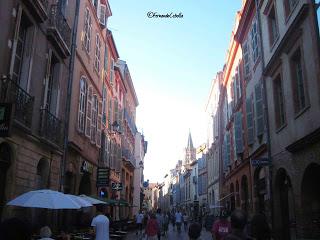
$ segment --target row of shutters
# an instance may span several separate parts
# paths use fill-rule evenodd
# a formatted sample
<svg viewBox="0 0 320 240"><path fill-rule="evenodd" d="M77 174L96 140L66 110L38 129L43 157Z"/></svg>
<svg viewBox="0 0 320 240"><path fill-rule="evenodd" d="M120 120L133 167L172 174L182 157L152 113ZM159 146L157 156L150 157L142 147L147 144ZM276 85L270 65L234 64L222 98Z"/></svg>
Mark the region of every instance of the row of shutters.
<svg viewBox="0 0 320 240"><path fill-rule="evenodd" d="M246 98L246 112L247 134L247 144L251 145L255 142L255 137L254 126L256 129L256 136L259 137L263 135L264 131L264 125L263 102L263 98L261 84L256 84L255 89L255 95L254 100L255 106L255 120L254 118L252 98ZM244 149L243 128L243 116L242 112L236 112L234 116L234 134L235 150L235 154L239 154L243 153ZM231 163L231 135L229 131L227 131L224 137L223 148L223 166L225 171ZM255 121L255 127L254 124L254 119Z"/></svg>

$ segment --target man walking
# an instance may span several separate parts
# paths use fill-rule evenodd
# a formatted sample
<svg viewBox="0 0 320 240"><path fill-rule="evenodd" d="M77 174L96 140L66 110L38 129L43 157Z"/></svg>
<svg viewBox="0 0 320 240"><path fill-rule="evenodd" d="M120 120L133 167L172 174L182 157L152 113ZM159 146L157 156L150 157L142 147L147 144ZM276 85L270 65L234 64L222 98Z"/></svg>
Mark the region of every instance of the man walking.
<svg viewBox="0 0 320 240"><path fill-rule="evenodd" d="M231 227L232 231L226 236L225 240L248 240L252 239L246 234L245 229L247 222L247 218L246 214L243 210L237 209L233 211L231 215Z"/></svg>
<svg viewBox="0 0 320 240"><path fill-rule="evenodd" d="M177 226L177 230L179 234L181 231L182 218L182 214L181 214L180 210L178 210L175 215L175 222Z"/></svg>
<svg viewBox="0 0 320 240"><path fill-rule="evenodd" d="M141 210L139 210L139 212L136 217L137 230L136 235L142 235L142 227L144 216L145 215L143 215Z"/></svg>
<svg viewBox="0 0 320 240"><path fill-rule="evenodd" d="M96 217L94 217L91 223L91 225L95 234L95 240L110 240L109 237L109 220L103 213L103 206L101 205L96 205Z"/></svg>

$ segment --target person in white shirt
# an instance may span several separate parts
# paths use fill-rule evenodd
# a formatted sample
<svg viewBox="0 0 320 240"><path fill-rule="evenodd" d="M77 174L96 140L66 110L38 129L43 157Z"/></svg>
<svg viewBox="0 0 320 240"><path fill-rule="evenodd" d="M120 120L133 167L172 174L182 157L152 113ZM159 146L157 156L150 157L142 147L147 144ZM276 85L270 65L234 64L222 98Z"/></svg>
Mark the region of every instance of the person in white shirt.
<svg viewBox="0 0 320 240"><path fill-rule="evenodd" d="M182 215L180 211L181 210L178 210L175 215L175 221L177 226L177 230L180 234L181 229L182 219Z"/></svg>
<svg viewBox="0 0 320 240"><path fill-rule="evenodd" d="M96 208L96 217L94 217L91 223L91 225L94 229L95 235L95 240L109 240L109 219L102 213L103 211L103 206L101 205L97 205Z"/></svg>
<svg viewBox="0 0 320 240"><path fill-rule="evenodd" d="M136 233L137 236L138 234L141 235L142 233L142 226L144 218L144 215L143 215L141 210L140 210L136 217L136 222L138 231Z"/></svg>

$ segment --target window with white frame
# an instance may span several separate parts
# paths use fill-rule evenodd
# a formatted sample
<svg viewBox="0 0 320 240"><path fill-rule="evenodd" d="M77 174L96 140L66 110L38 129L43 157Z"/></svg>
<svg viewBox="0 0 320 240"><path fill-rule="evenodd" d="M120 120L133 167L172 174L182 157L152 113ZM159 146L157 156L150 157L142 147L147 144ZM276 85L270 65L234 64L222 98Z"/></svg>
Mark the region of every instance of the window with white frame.
<svg viewBox="0 0 320 240"><path fill-rule="evenodd" d="M269 41L271 47L275 42L277 40L279 32L278 31L278 26L277 22L275 6L273 5L270 10L267 17L268 23L269 37Z"/></svg>
<svg viewBox="0 0 320 240"><path fill-rule="evenodd" d="M86 96L87 98L87 84L86 80L84 76L82 76L80 80L80 88L79 99L79 103L78 122L78 129L80 132L84 132L85 130L86 109L86 105L87 101Z"/></svg>
<svg viewBox="0 0 320 240"><path fill-rule="evenodd" d="M83 45L86 51L89 53L90 51L91 37L92 21L89 9L87 7L85 10L85 18L83 34L84 34L83 41Z"/></svg>
<svg viewBox="0 0 320 240"><path fill-rule="evenodd" d="M30 20L20 7L18 14L22 17L16 17L21 21L17 21L16 32L14 40L13 55L13 63L10 67L10 71L12 78L12 80L16 82L22 89L28 91L28 84L31 64L32 60L33 38L35 31L35 29Z"/></svg>
<svg viewBox="0 0 320 240"><path fill-rule="evenodd" d="M100 70L100 55L101 43L98 33L96 36L96 40L95 55L95 59L94 63L95 69L99 74Z"/></svg>
<svg viewBox="0 0 320 240"><path fill-rule="evenodd" d="M254 19L252 23L250 34L251 46L252 51L252 55L253 63L255 63L256 62L258 58L260 53L259 50L259 36L258 23L257 19Z"/></svg>
<svg viewBox="0 0 320 240"><path fill-rule="evenodd" d="M246 40L243 45L242 48L243 55L243 59L244 65L243 63L244 69L244 75L246 79L250 74L251 69L250 68L250 50L249 45L247 40Z"/></svg>
<svg viewBox="0 0 320 240"><path fill-rule="evenodd" d="M96 95L95 94L93 98L92 111L91 128L91 142L94 143L96 142L96 138L97 128L98 127L97 122L98 106L98 99Z"/></svg>

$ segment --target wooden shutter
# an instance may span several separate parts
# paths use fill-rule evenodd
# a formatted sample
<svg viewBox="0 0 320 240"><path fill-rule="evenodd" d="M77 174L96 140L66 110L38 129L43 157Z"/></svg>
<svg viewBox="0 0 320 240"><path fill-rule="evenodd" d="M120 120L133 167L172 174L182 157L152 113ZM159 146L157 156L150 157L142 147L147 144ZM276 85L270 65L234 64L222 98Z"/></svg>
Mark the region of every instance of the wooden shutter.
<svg viewBox="0 0 320 240"><path fill-rule="evenodd" d="M99 4L98 17L99 21L102 26L105 26L106 24L106 5L102 4Z"/></svg>
<svg viewBox="0 0 320 240"><path fill-rule="evenodd" d="M101 147L101 139L102 135L101 137L102 121L102 102L100 101L99 100L98 109L97 126L96 143L97 146L100 147Z"/></svg>
<svg viewBox="0 0 320 240"><path fill-rule="evenodd" d="M96 143L96 139L97 123L97 117L98 113L97 111L98 109L97 96L94 96L93 98L92 105L92 109L91 113L92 111L91 117L92 115L91 124L91 143L95 144Z"/></svg>
<svg viewBox="0 0 320 240"><path fill-rule="evenodd" d="M260 83L259 83L255 85L255 103L256 107L255 111L256 115L256 124L257 136L259 136L263 135L264 129L264 123L263 106L263 102L262 89Z"/></svg>
<svg viewBox="0 0 320 240"><path fill-rule="evenodd" d="M252 145L254 142L254 126L252 106L252 102L251 98L247 98L246 101L246 111L247 129L247 137L248 145Z"/></svg>
<svg viewBox="0 0 320 240"><path fill-rule="evenodd" d="M227 165L228 167L231 163L231 137L229 131L226 135L227 143L226 141L227 145L226 143L227 147Z"/></svg>
<svg viewBox="0 0 320 240"><path fill-rule="evenodd" d="M87 101L86 118L85 134L89 139L91 136L91 127L92 109L92 105L93 91L92 86L89 86L87 94Z"/></svg>
<svg viewBox="0 0 320 240"><path fill-rule="evenodd" d="M51 65L52 55L52 51L50 48L47 55L47 61L46 72L44 84L43 105L42 109L46 108L46 106L48 95L49 81L51 73Z"/></svg>
<svg viewBox="0 0 320 240"><path fill-rule="evenodd" d="M243 148L243 142L242 125L242 114L241 112L237 112L235 115L235 134L236 152L237 154L242 153L244 149Z"/></svg>
<svg viewBox="0 0 320 240"><path fill-rule="evenodd" d="M108 103L109 103L108 106L108 129L111 130L112 118L112 102L113 102L111 98L109 98Z"/></svg>

